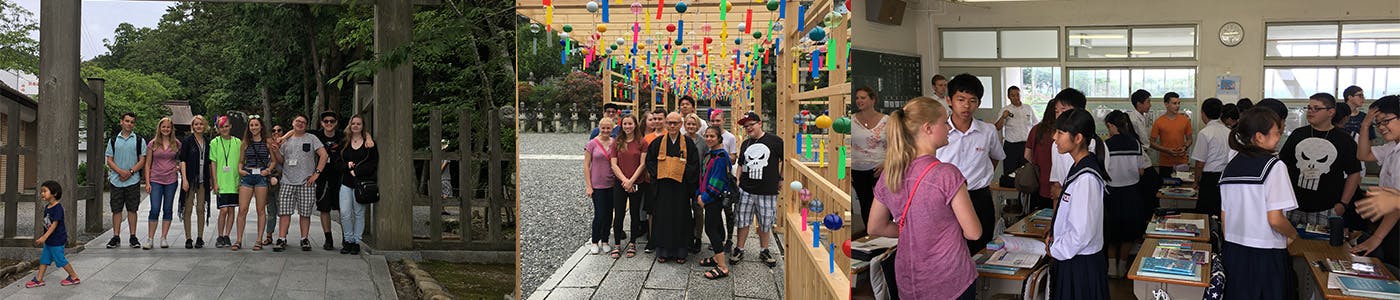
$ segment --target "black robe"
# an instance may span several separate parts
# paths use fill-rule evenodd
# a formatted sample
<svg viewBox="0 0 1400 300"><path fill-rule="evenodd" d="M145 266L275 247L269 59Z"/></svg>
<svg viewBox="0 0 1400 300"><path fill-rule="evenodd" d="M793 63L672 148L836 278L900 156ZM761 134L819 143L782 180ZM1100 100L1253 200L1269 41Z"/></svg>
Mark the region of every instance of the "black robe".
<svg viewBox="0 0 1400 300"><path fill-rule="evenodd" d="M676 259L685 258L693 238L693 224L691 205L699 176L701 160L693 140L680 135L674 140L667 136L655 138L648 148L645 165L649 174L658 174L658 153L662 142L668 143L666 156L676 157L680 156L683 148L688 149L686 153L683 180L679 182L672 179L662 179L653 177L653 187L656 192L657 198L654 202L653 230L651 243L655 247L657 257L661 258Z"/></svg>

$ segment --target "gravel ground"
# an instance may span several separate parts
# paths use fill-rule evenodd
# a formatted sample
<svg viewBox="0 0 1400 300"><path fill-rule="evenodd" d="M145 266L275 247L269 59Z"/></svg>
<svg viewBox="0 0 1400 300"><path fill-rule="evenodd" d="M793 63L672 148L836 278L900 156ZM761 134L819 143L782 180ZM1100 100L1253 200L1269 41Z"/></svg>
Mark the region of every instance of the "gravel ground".
<svg viewBox="0 0 1400 300"><path fill-rule="evenodd" d="M584 195L580 168L583 161L570 159L527 159L520 159L521 204L520 209L522 287L526 298L551 275L580 246L587 243L592 209L590 201ZM520 151L521 155L582 155L587 136L580 134L522 134L519 138Z"/></svg>

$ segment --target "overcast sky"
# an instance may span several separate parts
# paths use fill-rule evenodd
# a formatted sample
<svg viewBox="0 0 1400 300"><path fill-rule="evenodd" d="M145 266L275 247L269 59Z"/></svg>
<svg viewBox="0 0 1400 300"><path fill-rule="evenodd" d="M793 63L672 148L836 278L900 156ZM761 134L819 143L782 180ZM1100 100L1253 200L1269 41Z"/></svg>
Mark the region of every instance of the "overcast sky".
<svg viewBox="0 0 1400 300"><path fill-rule="evenodd" d="M155 1L87 0L83 0L82 5L82 33L80 37L82 60L89 60L98 55L108 52L103 43L104 39L111 40L114 36L114 31L120 23L130 23L138 27L155 27L167 8L175 2ZM19 5L32 12L36 22L40 17L40 0L18 0ZM35 39L40 39L37 31L30 35Z"/></svg>

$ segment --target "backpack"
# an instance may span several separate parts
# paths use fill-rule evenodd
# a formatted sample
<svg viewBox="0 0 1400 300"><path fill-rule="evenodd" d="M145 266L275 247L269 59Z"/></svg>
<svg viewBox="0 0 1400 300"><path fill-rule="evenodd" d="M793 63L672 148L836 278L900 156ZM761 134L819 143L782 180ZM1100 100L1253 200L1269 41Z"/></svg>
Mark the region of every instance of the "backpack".
<svg viewBox="0 0 1400 300"><path fill-rule="evenodd" d="M136 138L138 146L136 149L135 155L138 157L138 162L140 159L141 153L145 151L147 141L138 134L133 131L132 136ZM120 136L120 132L119 132L109 137L108 142L108 149L113 149L115 154L115 142L116 138ZM139 179L143 176L143 172L137 172L132 176Z"/></svg>

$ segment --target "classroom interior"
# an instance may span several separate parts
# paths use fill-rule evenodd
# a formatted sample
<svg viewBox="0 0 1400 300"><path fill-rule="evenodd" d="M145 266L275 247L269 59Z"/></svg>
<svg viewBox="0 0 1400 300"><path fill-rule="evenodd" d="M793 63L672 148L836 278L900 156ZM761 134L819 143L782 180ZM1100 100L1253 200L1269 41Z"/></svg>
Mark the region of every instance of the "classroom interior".
<svg viewBox="0 0 1400 300"><path fill-rule="evenodd" d="M931 79L937 73L949 78L965 72L981 79L986 93L974 117L990 122L1009 100L1005 96L1008 86L1020 87L1022 101L1030 104L1039 117L1047 101L1063 88L1079 88L1089 99L1086 109L1095 114L1101 135L1106 135L1101 118L1111 110L1132 110L1128 97L1137 88L1151 92L1151 119L1163 114L1162 95L1170 91L1182 95L1181 111L1191 117L1194 131L1205 127L1198 114L1200 102L1212 96L1230 104L1242 98L1282 100L1289 108L1284 132L1306 125L1303 109L1310 94L1325 92L1341 98L1342 90L1353 85L1363 88L1367 104L1384 95L1400 94L1400 0L1315 1L1303 0L1253 0L1231 1L1199 0L1165 1L1078 0L1012 1L944 0L872 0L853 2L852 88L869 87L880 93L875 106L887 114L912 97L933 95ZM1158 280L1133 275L1111 280L1113 299L1153 299L1153 293L1160 290L1175 299L1200 299L1208 278L1204 274L1197 280ZM1009 299L1020 287L1013 276L981 275L978 299ZM1320 288L1306 271L1299 275L1300 295L1336 299L1348 299L1335 289ZM854 260L852 273L853 299L869 299L869 281L861 271L861 260ZM1337 253L1323 242L1314 249L1311 243L1289 251L1300 260ZM997 230L1010 230L1027 220L1001 215ZM1363 184L1376 185L1379 166L1369 162ZM1000 216L1002 198L1017 198L1013 189L1003 189L995 195ZM859 221L852 230L863 231L864 216L852 216ZM992 184L1003 173L999 166Z"/></svg>

